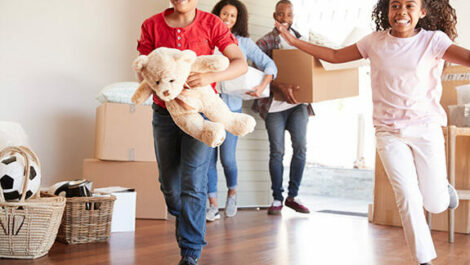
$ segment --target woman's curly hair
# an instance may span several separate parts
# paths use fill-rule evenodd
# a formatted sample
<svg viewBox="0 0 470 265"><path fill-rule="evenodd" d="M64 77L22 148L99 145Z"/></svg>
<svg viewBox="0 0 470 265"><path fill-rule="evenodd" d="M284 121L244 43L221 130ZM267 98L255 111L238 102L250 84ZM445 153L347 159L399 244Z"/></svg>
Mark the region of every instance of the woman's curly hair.
<svg viewBox="0 0 470 265"><path fill-rule="evenodd" d="M418 21L416 28L422 28L426 30L440 30L447 34L450 39L454 41L457 36L456 26L457 20L455 9L449 4L449 0L421 0L422 6L427 12L426 16ZM379 0L374 9L372 14L372 18L375 22L377 31L385 30L391 27L388 18L389 4L390 0Z"/></svg>
<svg viewBox="0 0 470 265"><path fill-rule="evenodd" d="M237 16L236 21L234 25L231 30L233 34L238 35L244 37L249 37L248 28L248 12L246 7L243 3L238 0L220 0L214 7L211 13L219 17L222 9L224 7L227 5L231 5L237 8Z"/></svg>

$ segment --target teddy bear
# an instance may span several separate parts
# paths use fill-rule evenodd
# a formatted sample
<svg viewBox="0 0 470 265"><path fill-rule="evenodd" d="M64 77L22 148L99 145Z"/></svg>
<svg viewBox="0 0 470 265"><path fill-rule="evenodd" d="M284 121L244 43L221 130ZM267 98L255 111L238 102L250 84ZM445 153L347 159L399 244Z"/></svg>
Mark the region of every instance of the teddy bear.
<svg viewBox="0 0 470 265"><path fill-rule="evenodd" d="M222 144L225 139L226 130L234 135L243 136L253 131L256 124L255 119L247 114L231 112L223 101L213 90L211 86L185 88L187 79L191 72L200 73L222 71L228 67L229 61L224 55L208 55L198 56L192 50L182 50L162 47L154 50L148 56L140 55L133 63L134 70L144 78L142 82L132 97L132 102L136 104L143 103L154 91L160 99L164 101L167 109L176 125L189 135L211 147L216 147ZM204 114L209 120L204 119L200 113Z"/></svg>

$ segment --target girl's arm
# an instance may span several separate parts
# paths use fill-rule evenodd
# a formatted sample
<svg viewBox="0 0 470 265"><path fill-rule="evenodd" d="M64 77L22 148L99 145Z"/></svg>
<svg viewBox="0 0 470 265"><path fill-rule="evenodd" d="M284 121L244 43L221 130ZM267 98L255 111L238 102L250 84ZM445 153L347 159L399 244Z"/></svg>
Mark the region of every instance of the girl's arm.
<svg viewBox="0 0 470 265"><path fill-rule="evenodd" d="M235 44L229 44L222 53L229 59L230 63L228 67L225 71L220 72L200 73L191 73L187 80L188 87L199 87L208 85L212 83L220 81L233 79L247 72L248 68L246 60L240 48Z"/></svg>
<svg viewBox="0 0 470 265"><path fill-rule="evenodd" d="M357 60L363 58L358 49L356 44L337 50L333 49L312 44L308 42L298 39L289 32L286 27L276 21L275 25L278 30L280 34L290 45L294 46L303 51L315 57L331 63L342 63Z"/></svg>
<svg viewBox="0 0 470 265"><path fill-rule="evenodd" d="M455 45L451 45L446 51L444 54L443 59L447 61L447 62L454 63L470 67L470 50L468 50L462 47Z"/></svg>

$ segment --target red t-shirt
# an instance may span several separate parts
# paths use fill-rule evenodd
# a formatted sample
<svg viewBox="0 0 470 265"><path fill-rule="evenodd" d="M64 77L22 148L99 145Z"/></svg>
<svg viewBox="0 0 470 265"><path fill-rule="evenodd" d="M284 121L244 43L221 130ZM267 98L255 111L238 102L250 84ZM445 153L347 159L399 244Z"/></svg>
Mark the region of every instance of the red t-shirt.
<svg viewBox="0 0 470 265"><path fill-rule="evenodd" d="M212 55L216 46L222 53L229 44L238 44L237 40L226 25L215 15L196 9L196 16L193 22L188 26L181 28L174 28L169 26L165 21L165 17L174 12L173 8L169 8L163 12L155 15L145 20L141 28L141 35L137 49L142 55L147 55L155 49L159 47L175 48L181 50L189 49L195 52L198 56L203 55ZM153 98L154 102L160 106L165 107L164 102L157 97L154 92Z"/></svg>

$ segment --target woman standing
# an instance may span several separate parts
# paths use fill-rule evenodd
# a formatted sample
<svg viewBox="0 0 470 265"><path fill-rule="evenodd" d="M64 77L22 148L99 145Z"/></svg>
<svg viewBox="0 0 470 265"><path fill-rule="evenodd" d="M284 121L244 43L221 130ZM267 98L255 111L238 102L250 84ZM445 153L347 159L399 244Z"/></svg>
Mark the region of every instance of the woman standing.
<svg viewBox="0 0 470 265"><path fill-rule="evenodd" d="M238 40L239 46L246 58L250 60L260 69L262 69L265 75L261 83L253 88L248 94L255 97L259 97L267 86L277 74L277 69L273 61L249 38L248 29L248 13L244 4L238 0L221 0L213 8L212 13L220 17L224 23L228 27ZM216 166L218 149L220 150L220 157L227 183L228 192L225 209L225 217L232 217L236 215L237 211L237 202L236 195L237 177L238 173L236 161L236 147L238 137L227 132L226 139L222 145L213 152L209 166L208 175L208 192L210 207L207 211L206 218L209 222L220 218L217 201L217 171ZM222 93L221 96L232 112L241 112L242 108L242 99L238 97L228 95Z"/></svg>

